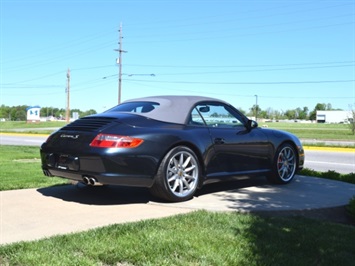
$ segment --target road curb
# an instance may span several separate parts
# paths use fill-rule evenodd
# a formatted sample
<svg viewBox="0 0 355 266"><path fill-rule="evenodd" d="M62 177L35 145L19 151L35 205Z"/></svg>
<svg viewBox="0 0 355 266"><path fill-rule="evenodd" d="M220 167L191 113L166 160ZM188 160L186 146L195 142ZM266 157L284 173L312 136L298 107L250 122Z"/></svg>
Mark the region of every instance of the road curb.
<svg viewBox="0 0 355 266"><path fill-rule="evenodd" d="M355 148L339 147L330 147L312 146L303 146L304 149L307 150L325 151L338 152L355 152Z"/></svg>

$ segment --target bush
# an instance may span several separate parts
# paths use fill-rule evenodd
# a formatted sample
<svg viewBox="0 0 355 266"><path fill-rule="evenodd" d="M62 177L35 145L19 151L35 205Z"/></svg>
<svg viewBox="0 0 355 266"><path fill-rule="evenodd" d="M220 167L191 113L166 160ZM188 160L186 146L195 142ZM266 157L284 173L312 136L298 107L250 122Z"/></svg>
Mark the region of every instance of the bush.
<svg viewBox="0 0 355 266"><path fill-rule="evenodd" d="M326 172L319 172L312 169L306 168L303 169L303 170L299 172L299 174L309 176L324 178L340 181L349 183L354 184L355 184L355 173L343 174L341 174L332 170L330 170Z"/></svg>

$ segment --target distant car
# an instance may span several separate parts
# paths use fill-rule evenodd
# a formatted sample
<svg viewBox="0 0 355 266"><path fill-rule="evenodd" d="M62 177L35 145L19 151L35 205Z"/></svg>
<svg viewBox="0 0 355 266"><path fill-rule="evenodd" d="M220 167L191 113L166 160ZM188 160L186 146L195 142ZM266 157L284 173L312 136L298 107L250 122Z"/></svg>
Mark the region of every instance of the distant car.
<svg viewBox="0 0 355 266"><path fill-rule="evenodd" d="M153 195L168 201L184 201L192 198L197 189L208 183L225 180L241 176L266 176L271 182L282 184L289 183L294 177L297 171L303 168L304 160L304 150L298 138L290 133L269 129L259 128L257 122L250 120L231 105L218 99L195 96L157 96L128 100L102 113L81 118L65 126L51 135L40 148L43 173L48 176L55 176L83 182L88 185L108 184L149 188Z"/></svg>

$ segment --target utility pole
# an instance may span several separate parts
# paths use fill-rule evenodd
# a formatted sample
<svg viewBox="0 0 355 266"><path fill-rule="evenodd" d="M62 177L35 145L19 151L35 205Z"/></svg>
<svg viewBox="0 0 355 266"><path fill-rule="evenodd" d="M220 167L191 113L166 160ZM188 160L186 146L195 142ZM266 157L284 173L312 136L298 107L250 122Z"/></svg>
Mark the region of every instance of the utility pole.
<svg viewBox="0 0 355 266"><path fill-rule="evenodd" d="M122 48L122 23L120 23L119 32L119 48L114 50L117 51L119 53L117 61L116 61L119 66L118 81L118 104L122 103L121 102L121 95L122 77L122 53L127 51L123 51Z"/></svg>
<svg viewBox="0 0 355 266"><path fill-rule="evenodd" d="M67 85L66 89L67 97L66 114L66 122L69 123L70 119L70 70L68 67L67 76Z"/></svg>
<svg viewBox="0 0 355 266"><path fill-rule="evenodd" d="M258 95L254 95L256 98L255 113L255 120L257 123L258 109Z"/></svg>

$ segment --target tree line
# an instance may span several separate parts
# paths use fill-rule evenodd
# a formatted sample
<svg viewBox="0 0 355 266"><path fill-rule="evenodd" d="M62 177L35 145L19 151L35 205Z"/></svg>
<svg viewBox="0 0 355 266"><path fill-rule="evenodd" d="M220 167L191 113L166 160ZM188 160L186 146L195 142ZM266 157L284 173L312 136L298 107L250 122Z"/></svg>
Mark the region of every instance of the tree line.
<svg viewBox="0 0 355 266"><path fill-rule="evenodd" d="M258 119L265 119L280 120L284 119L295 120L316 120L316 114L317 110L341 110L339 109L333 109L331 104L317 103L317 104L312 111L309 111L308 107L299 108L281 111L270 108L263 110L258 105L254 105L250 108L248 112L240 109L239 110L249 117L256 117L256 115ZM0 119L4 119L10 121L25 121L27 118L27 114L26 110L29 106L25 105L15 106L9 107L11 106L0 105ZM66 110L62 108L48 107L42 107L40 111L40 117L52 117L58 119L64 119ZM82 111L78 109L74 109L70 110L72 118L74 113L78 113L80 118L88 115L97 114L96 110L92 109L86 111Z"/></svg>
<svg viewBox="0 0 355 266"><path fill-rule="evenodd" d="M331 104L321 103L317 103L313 110L311 112L308 107L302 107L304 108L299 107L295 109L289 109L284 111L276 110L269 108L262 110L258 105L254 105L250 108L248 112L241 110L244 114L250 117L256 117L261 119L280 120L286 119L291 120L309 120L316 121L316 111L323 111L342 110L340 109L333 109Z"/></svg>
<svg viewBox="0 0 355 266"><path fill-rule="evenodd" d="M14 106L10 107L10 106L1 105L0 108L0 119L3 119L7 121L26 121L27 119L27 108L30 106L24 105ZM62 108L48 107L42 107L40 111L40 116L43 117L58 119L58 120L65 119L65 116L66 110ZM72 118L74 113L78 113L79 117L83 117L89 115L96 114L97 112L93 109L88 110L86 111L82 111L78 109L72 109L71 111L70 109L71 116Z"/></svg>

